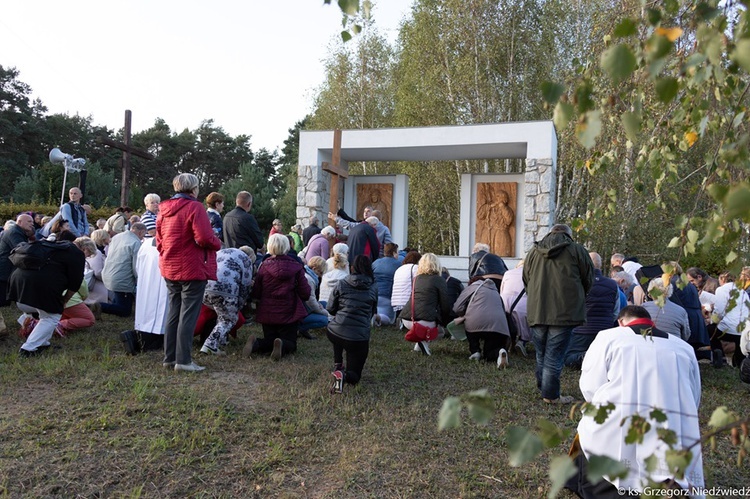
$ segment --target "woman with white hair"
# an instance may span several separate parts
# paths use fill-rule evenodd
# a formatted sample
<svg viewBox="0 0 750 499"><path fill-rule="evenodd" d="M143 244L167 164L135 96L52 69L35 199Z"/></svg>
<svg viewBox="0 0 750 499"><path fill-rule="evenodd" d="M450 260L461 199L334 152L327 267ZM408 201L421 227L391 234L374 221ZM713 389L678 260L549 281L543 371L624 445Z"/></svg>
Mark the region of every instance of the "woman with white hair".
<svg viewBox="0 0 750 499"><path fill-rule="evenodd" d="M446 325L450 320L451 304L448 295L446 282L441 275L442 266L436 255L432 253L425 253L419 260L410 298L404 306L399 316L407 329L411 329L414 321L419 323L428 328L434 328L440 325ZM427 356L431 355L428 341L418 341L415 346L415 351L420 351Z"/></svg>
<svg viewBox="0 0 750 499"><path fill-rule="evenodd" d="M349 246L345 243L337 243L333 245L331 257L326 260L327 266L327 273L335 268L334 261L334 257L338 254L342 254L348 261ZM348 264L346 270L348 276L349 272Z"/></svg>
<svg viewBox="0 0 750 499"><path fill-rule="evenodd" d="M264 259L257 273L251 295L256 302L256 313L255 320L262 325L264 338L259 339L253 334L248 339L242 354L247 357L254 353L271 353L271 359L279 361L283 355L295 352L297 348L297 335L299 322L308 315L304 303L310 298L311 288L306 278L303 265L287 254L290 248L289 240L285 235L275 234L270 236L267 245L268 257Z"/></svg>
<svg viewBox="0 0 750 499"><path fill-rule="evenodd" d="M308 260L315 256L319 256L325 260L330 257L330 247L334 244L336 235L335 228L328 226L322 229L320 233L312 236L307 246L307 250L304 256L305 259Z"/></svg>

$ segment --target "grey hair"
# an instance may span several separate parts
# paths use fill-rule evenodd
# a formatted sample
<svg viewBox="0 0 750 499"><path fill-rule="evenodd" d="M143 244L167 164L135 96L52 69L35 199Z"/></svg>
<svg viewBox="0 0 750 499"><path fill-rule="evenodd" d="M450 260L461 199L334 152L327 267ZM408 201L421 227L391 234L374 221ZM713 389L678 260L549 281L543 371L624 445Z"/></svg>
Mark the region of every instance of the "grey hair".
<svg viewBox="0 0 750 499"><path fill-rule="evenodd" d="M325 237L335 237L336 233L335 229L334 228L330 226L326 226L321 230L321 234Z"/></svg>
<svg viewBox="0 0 750 499"><path fill-rule="evenodd" d="M284 235L280 234L274 234L269 237L267 245L267 250L269 254L276 256L287 254L290 249L289 239Z"/></svg>
<svg viewBox="0 0 750 499"><path fill-rule="evenodd" d="M602 258L598 253L594 252L590 252L589 255L591 259L595 269L597 269L601 270L602 268Z"/></svg>
<svg viewBox="0 0 750 499"><path fill-rule="evenodd" d="M474 245L473 249L473 253L476 253L480 251L485 251L489 253L490 251L490 246L485 243L479 242Z"/></svg>
<svg viewBox="0 0 750 499"><path fill-rule="evenodd" d="M189 173L182 173L173 178L173 187L175 192L180 193L185 193L190 194L199 187L199 182L198 177L193 174Z"/></svg>
<svg viewBox="0 0 750 499"><path fill-rule="evenodd" d="M573 234L572 230L570 226L566 224L556 224L551 228L550 233L564 233L568 235L568 236L572 238Z"/></svg>
<svg viewBox="0 0 750 499"><path fill-rule="evenodd" d="M149 203L154 202L159 203L161 200L159 195L154 193L148 193L144 198L144 205L148 205Z"/></svg>
<svg viewBox="0 0 750 499"><path fill-rule="evenodd" d="M371 216L367 218L366 221L370 226L374 227L378 225L379 221L379 219L378 218L374 216Z"/></svg>
<svg viewBox="0 0 750 499"><path fill-rule="evenodd" d="M673 286L670 284L665 286L662 277L658 277L653 279L649 282L648 288L648 292L650 296L652 289L657 289L661 291L662 295L668 298L672 296L673 290Z"/></svg>

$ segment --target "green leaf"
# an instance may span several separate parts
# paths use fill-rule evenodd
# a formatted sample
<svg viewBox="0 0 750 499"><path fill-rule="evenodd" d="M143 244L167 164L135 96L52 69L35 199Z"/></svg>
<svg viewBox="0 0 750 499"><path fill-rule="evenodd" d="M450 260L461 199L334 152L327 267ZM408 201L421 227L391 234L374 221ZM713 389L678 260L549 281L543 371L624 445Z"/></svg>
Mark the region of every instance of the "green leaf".
<svg viewBox="0 0 750 499"><path fill-rule="evenodd" d="M732 128L736 128L740 125L741 125L744 119L745 114L744 110L736 115L732 123Z"/></svg>
<svg viewBox="0 0 750 499"><path fill-rule="evenodd" d="M679 237L673 237L670 241L668 245L668 248L672 248L679 247L681 243L681 238Z"/></svg>
<svg viewBox="0 0 750 499"><path fill-rule="evenodd" d="M664 428L658 428L656 430L658 438L671 447L677 444L678 440L675 431Z"/></svg>
<svg viewBox="0 0 750 499"><path fill-rule="evenodd" d="M730 189L725 201L725 217L729 220L737 218L740 218L746 221L750 220L750 186L746 183L742 183Z"/></svg>
<svg viewBox="0 0 750 499"><path fill-rule="evenodd" d="M491 419L494 412L493 408L484 404L468 403L468 407L469 415L472 419L472 420L481 425L487 425Z"/></svg>
<svg viewBox="0 0 750 499"><path fill-rule="evenodd" d="M636 23L633 19L629 18L625 18L616 26L613 32L613 36L620 38L635 35L637 34L637 27Z"/></svg>
<svg viewBox="0 0 750 499"><path fill-rule="evenodd" d="M738 256L734 251L731 251L726 255L725 260L726 264L730 264L736 260Z"/></svg>
<svg viewBox="0 0 750 499"><path fill-rule="evenodd" d="M567 438L569 431L558 427L558 426L550 421L541 418L537 423L539 429L538 434L545 448L550 448L558 446L563 440Z"/></svg>
<svg viewBox="0 0 750 499"><path fill-rule="evenodd" d="M520 466L534 459L542 452L544 447L540 438L533 433L524 428L512 426L507 429L506 436L509 452L509 461L510 465L515 467Z"/></svg>
<svg viewBox="0 0 750 499"><path fill-rule="evenodd" d="M341 35L343 42L347 42L351 40L352 38L352 36L350 32L346 30L341 32Z"/></svg>
<svg viewBox="0 0 750 499"><path fill-rule="evenodd" d="M699 237L699 233L693 229L689 229L687 233L687 237L690 242L695 243L697 242Z"/></svg>
<svg viewBox="0 0 750 499"><path fill-rule="evenodd" d="M546 81L541 84L542 96L547 103L552 104L556 104L565 91L566 87L564 85L552 82Z"/></svg>
<svg viewBox="0 0 750 499"><path fill-rule="evenodd" d="M553 119L556 129L560 132L565 128L570 121L574 113L574 108L571 104L563 102L558 102L555 108L553 115Z"/></svg>
<svg viewBox="0 0 750 499"><path fill-rule="evenodd" d="M666 77L657 80L655 84L655 89L659 100L664 103L668 103L674 99L677 94L679 87L678 81L674 78L670 77Z"/></svg>
<svg viewBox="0 0 750 499"><path fill-rule="evenodd" d="M621 120L626 133L627 138L633 142L637 141L637 136L640 131L641 127L641 117L639 113L628 111L621 114Z"/></svg>
<svg viewBox="0 0 750 499"><path fill-rule="evenodd" d="M660 409L655 408L650 412L649 417L659 423L663 423L663 422L667 421L667 415Z"/></svg>
<svg viewBox="0 0 750 499"><path fill-rule="evenodd" d="M624 478L628 473L628 468L622 463L607 456L595 455L588 456L587 477L592 484L598 483L606 476L613 478Z"/></svg>
<svg viewBox="0 0 750 499"><path fill-rule="evenodd" d="M577 124L576 129L577 138L583 147L590 149L594 146L597 138L600 135L602 126L601 121L601 112L597 110L586 112L584 121Z"/></svg>
<svg viewBox="0 0 750 499"><path fill-rule="evenodd" d="M345 14L349 16L353 16L357 14L359 10L359 0L338 0L338 4L340 8Z"/></svg>
<svg viewBox="0 0 750 499"><path fill-rule="evenodd" d="M709 427L716 429L733 423L737 420L736 414L730 412L726 406L720 406L715 409L708 423Z"/></svg>
<svg viewBox="0 0 750 499"><path fill-rule="evenodd" d="M659 460L656 456L657 455L652 454L644 460L645 466L646 464L646 469L648 473L653 473L657 468Z"/></svg>
<svg viewBox="0 0 750 499"><path fill-rule="evenodd" d="M665 452L665 459L669 469L675 476L675 478L680 480L684 477L685 471L692 458L692 452L685 450L674 450L670 449Z"/></svg>
<svg viewBox="0 0 750 499"><path fill-rule="evenodd" d="M439 414L438 429L441 431L445 429L458 427L460 424L460 419L461 403L459 397L447 397L444 401Z"/></svg>
<svg viewBox="0 0 750 499"><path fill-rule="evenodd" d="M608 74L615 84L616 84L627 78L636 69L636 59L629 47L623 43L606 50L601 57L601 66Z"/></svg>
<svg viewBox="0 0 750 499"><path fill-rule="evenodd" d="M554 499L562 489L567 481L569 479L576 474L577 468L572 459L568 456L557 456L550 462L549 475L551 482L551 486L548 495L548 499Z"/></svg>
<svg viewBox="0 0 750 499"><path fill-rule="evenodd" d="M651 26L656 26L661 20L662 16L661 11L657 9L649 8L647 11L647 15L648 21Z"/></svg>

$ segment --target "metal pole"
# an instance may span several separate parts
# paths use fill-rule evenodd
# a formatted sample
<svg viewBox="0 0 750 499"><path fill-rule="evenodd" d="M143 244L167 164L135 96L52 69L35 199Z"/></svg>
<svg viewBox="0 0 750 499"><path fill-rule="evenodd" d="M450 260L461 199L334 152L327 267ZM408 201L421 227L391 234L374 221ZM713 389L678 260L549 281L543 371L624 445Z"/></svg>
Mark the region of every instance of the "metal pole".
<svg viewBox="0 0 750 499"><path fill-rule="evenodd" d="M64 162L64 176L62 190L60 206L61 206L61 208L64 203L64 199L66 183L67 173L67 167L66 163L68 162L67 158Z"/></svg>

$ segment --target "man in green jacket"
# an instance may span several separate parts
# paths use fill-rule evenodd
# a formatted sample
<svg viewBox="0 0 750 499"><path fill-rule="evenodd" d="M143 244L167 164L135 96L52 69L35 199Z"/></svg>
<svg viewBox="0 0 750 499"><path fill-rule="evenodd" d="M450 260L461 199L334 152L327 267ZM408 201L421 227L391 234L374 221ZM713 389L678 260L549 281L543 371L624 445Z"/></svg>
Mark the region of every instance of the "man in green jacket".
<svg viewBox="0 0 750 499"><path fill-rule="evenodd" d="M523 280L528 294L527 319L532 329L537 363L536 372L537 384L546 403L572 403L573 397L560 395L560 376L566 351L574 328L585 323L586 315L585 299L594 282L594 267L587 250L573 241L571 227L557 223L541 241L536 242L526 257L523 273Z"/></svg>

